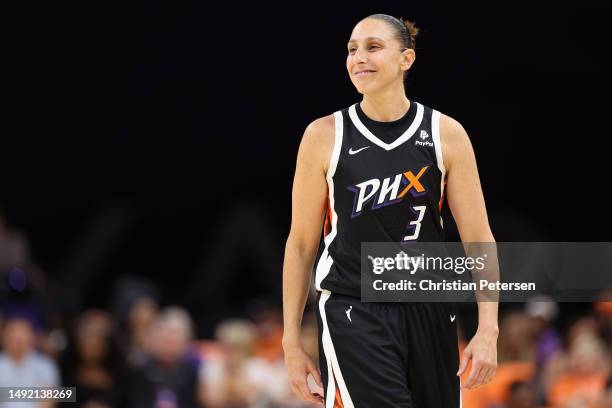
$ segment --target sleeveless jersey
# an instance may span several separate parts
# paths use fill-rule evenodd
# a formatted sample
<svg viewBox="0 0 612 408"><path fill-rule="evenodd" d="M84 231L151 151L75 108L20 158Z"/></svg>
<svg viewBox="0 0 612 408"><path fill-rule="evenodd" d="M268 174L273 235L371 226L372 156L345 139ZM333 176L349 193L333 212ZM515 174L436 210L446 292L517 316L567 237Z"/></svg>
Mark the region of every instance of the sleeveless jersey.
<svg viewBox="0 0 612 408"><path fill-rule="evenodd" d="M442 158L439 127L440 112L411 100L410 107L403 117L395 121L385 122L376 121L366 116L358 102L334 113L335 125L334 145L326 177L329 191L328 202L323 231L324 248L316 264L315 277L315 289L361 297L361 242L367 242L444 241L444 233L441 215L445 183L445 169Z"/></svg>

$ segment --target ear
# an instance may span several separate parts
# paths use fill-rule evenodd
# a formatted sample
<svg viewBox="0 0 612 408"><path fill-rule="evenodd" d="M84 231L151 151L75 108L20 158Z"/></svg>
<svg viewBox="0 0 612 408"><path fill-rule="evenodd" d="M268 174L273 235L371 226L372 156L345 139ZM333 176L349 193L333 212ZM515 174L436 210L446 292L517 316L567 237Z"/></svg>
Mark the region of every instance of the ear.
<svg viewBox="0 0 612 408"><path fill-rule="evenodd" d="M402 70L406 70L410 69L416 58L415 50L411 49L407 49L402 52L401 57L402 58L401 62L401 66Z"/></svg>

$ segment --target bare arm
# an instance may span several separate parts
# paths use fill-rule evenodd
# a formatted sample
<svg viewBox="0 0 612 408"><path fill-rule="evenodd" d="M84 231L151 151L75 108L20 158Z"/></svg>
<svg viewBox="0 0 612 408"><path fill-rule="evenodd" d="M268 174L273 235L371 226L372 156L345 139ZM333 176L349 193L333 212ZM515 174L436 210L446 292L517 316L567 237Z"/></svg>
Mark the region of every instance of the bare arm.
<svg viewBox="0 0 612 408"><path fill-rule="evenodd" d="M333 117L326 117L312 123L306 129L299 148L292 192L292 216L290 233L286 243L283 273L284 345L290 345L298 342L302 316L310 284L312 268L321 237L322 227L326 206L328 190L326 179L326 171L333 140L329 127L333 128Z"/></svg>
<svg viewBox="0 0 612 408"><path fill-rule="evenodd" d="M301 321L310 285L311 274L321 235L327 200L328 190L326 179L327 166L333 145L334 116L327 116L311 123L305 130L298 152L292 195L292 212L291 229L286 243L283 270L283 314L284 324L283 343L286 363L292 387L295 393L304 399L313 402L321 402L312 396L306 382L308 373L312 374L316 382L322 386L319 374L311 360L304 354L300 341Z"/></svg>
<svg viewBox="0 0 612 408"><path fill-rule="evenodd" d="M473 148L467 133L460 123L446 115L441 115L440 128L443 151L443 158L447 171L447 198L449 207L456 222L461 239L469 247L470 243L495 243L494 238L490 228ZM464 352L458 375L462 374L466 369L468 361L472 358L472 369L469 377L465 384L465 388L472 388L490 381L493 377L497 363L496 345L498 333L498 301L478 301L478 331ZM487 262L488 273L499 275L496 253ZM486 249L495 250L494 245L489 245Z"/></svg>
<svg viewBox="0 0 612 408"><path fill-rule="evenodd" d="M447 198L449 206L456 223L462 241L468 243L496 242L490 229L473 147L466 132L459 122L443 114L440 125L443 142L444 161L447 168ZM481 302L479 306L479 326L497 330L497 302Z"/></svg>

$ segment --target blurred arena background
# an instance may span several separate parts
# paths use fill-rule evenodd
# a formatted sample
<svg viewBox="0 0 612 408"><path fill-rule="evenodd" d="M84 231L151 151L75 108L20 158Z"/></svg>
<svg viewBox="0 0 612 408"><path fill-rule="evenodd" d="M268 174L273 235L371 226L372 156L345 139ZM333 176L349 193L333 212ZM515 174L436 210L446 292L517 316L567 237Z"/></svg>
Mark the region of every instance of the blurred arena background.
<svg viewBox="0 0 612 408"><path fill-rule="evenodd" d="M27 383L77 385L78 406L90 408L123 407L308 407L292 397L285 376L282 351L281 272L283 251L290 224L291 185L299 140L309 121L360 100L345 71L346 42L356 21L378 11L414 20L421 31L417 39L417 60L409 75L408 95L459 120L468 131L475 149L493 233L498 241L609 241L607 118L611 86L608 26L612 10L606 2L557 3L423 4L400 2L357 3L155 2L18 4L11 6L5 81L8 109L0 142L2 193L0 197L0 386ZM463 408L612 408L612 303L560 303L538 298L530 303L500 305L499 370L493 383L464 393ZM461 305L459 324L464 345L476 328L474 305ZM304 318L304 343L316 355L316 325L310 303ZM459 240L447 211L448 240ZM11 370L16 361L25 361L20 370Z"/></svg>

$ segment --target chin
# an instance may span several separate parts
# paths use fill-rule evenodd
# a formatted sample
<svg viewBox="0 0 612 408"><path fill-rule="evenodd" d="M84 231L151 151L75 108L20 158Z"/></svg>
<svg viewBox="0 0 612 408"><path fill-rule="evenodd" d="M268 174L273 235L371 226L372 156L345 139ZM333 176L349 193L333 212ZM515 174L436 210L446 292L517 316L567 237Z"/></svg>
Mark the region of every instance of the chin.
<svg viewBox="0 0 612 408"><path fill-rule="evenodd" d="M361 87L355 86L355 88L360 94L364 94L365 92L366 91L362 88L364 87Z"/></svg>
<svg viewBox="0 0 612 408"><path fill-rule="evenodd" d="M360 84L357 86L356 84L356 88L359 93L364 94L368 94L375 93L379 88L380 87L373 86L370 84Z"/></svg>

